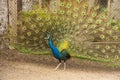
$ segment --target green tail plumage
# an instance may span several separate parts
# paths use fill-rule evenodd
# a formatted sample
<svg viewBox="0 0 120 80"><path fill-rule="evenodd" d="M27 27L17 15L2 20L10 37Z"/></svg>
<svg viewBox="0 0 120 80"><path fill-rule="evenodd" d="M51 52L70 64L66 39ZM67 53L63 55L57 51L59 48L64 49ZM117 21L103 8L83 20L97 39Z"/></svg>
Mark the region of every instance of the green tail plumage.
<svg viewBox="0 0 120 80"><path fill-rule="evenodd" d="M76 55L80 55L94 57L106 58L115 56L114 57L116 58L116 56L120 57L120 50L117 48L120 47L120 44L115 44L120 41L120 37L118 34L120 31L119 24L116 24L117 22L113 20L110 20L108 16L107 15L107 10L102 8L100 5L96 5L88 12L89 6L87 0L75 0L75 3L71 2L73 1L71 0L67 2L64 2L66 1L60 2L59 9L52 10L52 12L51 12L46 9L35 9L28 12L23 12L23 16L22 20L21 20L23 24L22 29L22 34L19 36L21 45L35 49L44 49L48 48L48 47L44 39L45 35L48 33L52 33L53 37L52 41L53 39L54 44L59 46L60 42L66 40L66 37L69 41L69 46L67 49L71 54ZM61 50L65 49L60 46L59 50L63 52L64 53L66 52ZM67 54L66 56L69 58L69 57ZM108 43L109 41L109 45Z"/></svg>

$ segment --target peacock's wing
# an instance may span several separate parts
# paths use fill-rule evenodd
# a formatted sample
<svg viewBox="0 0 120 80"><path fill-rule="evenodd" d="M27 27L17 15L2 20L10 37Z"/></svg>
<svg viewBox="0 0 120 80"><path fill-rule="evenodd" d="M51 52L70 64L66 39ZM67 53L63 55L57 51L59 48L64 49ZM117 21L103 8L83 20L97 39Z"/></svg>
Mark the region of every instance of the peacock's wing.
<svg viewBox="0 0 120 80"><path fill-rule="evenodd" d="M71 57L67 50L65 49L64 49L61 51L62 57L61 59L66 61L68 59Z"/></svg>

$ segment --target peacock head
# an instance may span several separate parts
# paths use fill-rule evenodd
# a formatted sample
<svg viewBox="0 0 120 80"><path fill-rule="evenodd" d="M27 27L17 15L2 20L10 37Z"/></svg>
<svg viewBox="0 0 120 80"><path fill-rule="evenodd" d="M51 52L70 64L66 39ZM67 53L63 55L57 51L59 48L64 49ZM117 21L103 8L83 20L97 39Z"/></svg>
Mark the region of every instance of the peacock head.
<svg viewBox="0 0 120 80"><path fill-rule="evenodd" d="M49 40L50 38L50 34L47 34L47 37L43 38Z"/></svg>

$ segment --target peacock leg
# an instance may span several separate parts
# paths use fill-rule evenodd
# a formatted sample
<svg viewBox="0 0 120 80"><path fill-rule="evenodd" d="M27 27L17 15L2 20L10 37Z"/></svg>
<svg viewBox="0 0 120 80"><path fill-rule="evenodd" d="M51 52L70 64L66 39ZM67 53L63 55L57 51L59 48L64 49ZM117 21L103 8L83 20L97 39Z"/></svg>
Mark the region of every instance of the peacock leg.
<svg viewBox="0 0 120 80"><path fill-rule="evenodd" d="M64 61L64 70L66 70L66 63Z"/></svg>
<svg viewBox="0 0 120 80"><path fill-rule="evenodd" d="M55 69L56 70L60 67L61 63L59 63Z"/></svg>

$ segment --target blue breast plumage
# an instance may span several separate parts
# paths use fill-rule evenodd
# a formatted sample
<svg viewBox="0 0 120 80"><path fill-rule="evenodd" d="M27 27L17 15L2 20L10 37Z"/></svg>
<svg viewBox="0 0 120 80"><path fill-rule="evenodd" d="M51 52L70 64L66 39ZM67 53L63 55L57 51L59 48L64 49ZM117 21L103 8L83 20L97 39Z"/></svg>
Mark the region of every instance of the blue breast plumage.
<svg viewBox="0 0 120 80"><path fill-rule="evenodd" d="M51 39L47 40L49 41L49 45L55 58L60 60L64 60L65 61L70 58L70 56L66 50L62 50L61 52L57 49L58 48L54 46L52 40Z"/></svg>

